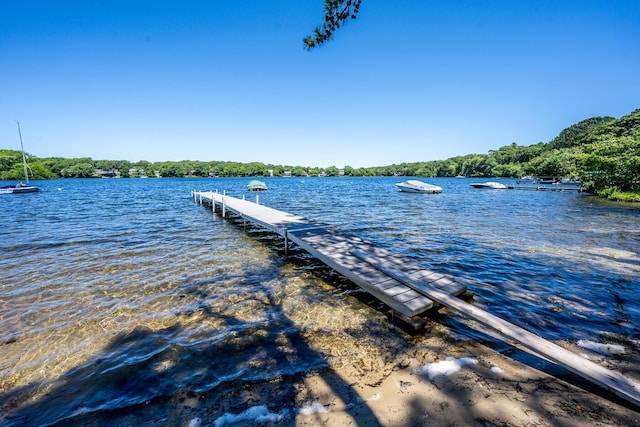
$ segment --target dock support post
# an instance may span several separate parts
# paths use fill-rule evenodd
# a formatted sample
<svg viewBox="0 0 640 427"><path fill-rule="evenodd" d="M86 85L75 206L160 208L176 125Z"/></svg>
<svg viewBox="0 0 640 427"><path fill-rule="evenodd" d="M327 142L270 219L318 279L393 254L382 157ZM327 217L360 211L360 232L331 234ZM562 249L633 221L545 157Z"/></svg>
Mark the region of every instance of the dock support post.
<svg viewBox="0 0 640 427"><path fill-rule="evenodd" d="M222 199L222 217L224 218L226 214L226 205L224 197Z"/></svg>
<svg viewBox="0 0 640 427"><path fill-rule="evenodd" d="M259 195L256 195L256 204L259 205L260 204L259 201Z"/></svg>
<svg viewBox="0 0 640 427"><path fill-rule="evenodd" d="M199 204L202 205L202 193L199 193Z"/></svg>
<svg viewBox="0 0 640 427"><path fill-rule="evenodd" d="M284 237L284 246L285 258L288 258L288 234L286 230L285 231L283 235Z"/></svg>
<svg viewBox="0 0 640 427"><path fill-rule="evenodd" d="M243 202L245 200L245 196L243 193L242 198Z"/></svg>

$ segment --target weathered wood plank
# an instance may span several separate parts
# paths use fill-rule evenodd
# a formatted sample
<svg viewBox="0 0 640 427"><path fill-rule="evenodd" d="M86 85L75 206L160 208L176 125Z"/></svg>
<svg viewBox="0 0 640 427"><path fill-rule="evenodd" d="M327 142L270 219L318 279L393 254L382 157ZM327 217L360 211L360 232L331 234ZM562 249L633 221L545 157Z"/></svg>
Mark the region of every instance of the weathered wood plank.
<svg viewBox="0 0 640 427"><path fill-rule="evenodd" d="M467 286L458 282L455 282L441 288L439 289L445 292L457 296L462 294L466 292L467 290Z"/></svg>
<svg viewBox="0 0 640 427"><path fill-rule="evenodd" d="M322 246L311 245L304 241L299 239L294 235L290 235L289 238L300 247L359 286L366 290L374 296L395 310L408 316L415 316L433 307L433 301L425 297L422 301L425 304L419 308L416 303L409 306L393 297L399 294L411 290L409 287L383 274L381 276L379 271L366 274L358 274L353 267L354 257L349 255L351 261L345 265L344 261L346 256L343 252L338 257L335 251L326 252L318 248ZM389 286L379 287L375 284L388 282Z"/></svg>

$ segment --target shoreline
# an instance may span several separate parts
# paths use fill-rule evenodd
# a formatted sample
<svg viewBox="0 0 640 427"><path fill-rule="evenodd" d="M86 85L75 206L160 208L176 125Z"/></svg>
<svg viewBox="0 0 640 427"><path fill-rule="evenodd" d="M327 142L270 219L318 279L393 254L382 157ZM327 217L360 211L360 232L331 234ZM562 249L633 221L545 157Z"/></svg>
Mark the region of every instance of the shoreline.
<svg viewBox="0 0 640 427"><path fill-rule="evenodd" d="M112 426L155 425L178 426L251 426L255 425L297 427L345 425L362 426L410 426L433 425L530 426L639 425L640 409L602 390L592 391L595 387L556 377L512 359L473 341L452 341L445 337L431 336L421 341L410 354L406 353L387 361L373 361L366 367L346 363L296 378L284 378L246 385L237 390L220 394L212 392L200 395L187 391L179 392L169 398L155 400L139 407L121 411L84 416L64 424L75 426L96 426L108 424ZM638 344L621 358L601 357L599 361L613 369L638 371ZM430 380L423 367L445 361L446 357L476 361L461 365L458 370L447 375L442 371Z"/></svg>

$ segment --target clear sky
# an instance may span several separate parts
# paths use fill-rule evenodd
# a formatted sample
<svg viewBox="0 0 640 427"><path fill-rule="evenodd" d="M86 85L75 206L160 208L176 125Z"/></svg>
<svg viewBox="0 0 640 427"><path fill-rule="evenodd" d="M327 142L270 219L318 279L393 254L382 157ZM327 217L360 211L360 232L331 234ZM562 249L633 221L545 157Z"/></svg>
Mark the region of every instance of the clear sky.
<svg viewBox="0 0 640 427"><path fill-rule="evenodd" d="M0 148L20 149L15 120L20 121L26 151L38 157L91 157L97 160L219 160L305 166L380 166L394 163L437 160L465 154L484 153L515 142L521 146L550 141L563 129L590 116L620 117L640 107L640 0L438 0L363 0L358 19L337 31L332 41L308 53L301 42L323 18L323 0L2 0L0 16Z"/></svg>

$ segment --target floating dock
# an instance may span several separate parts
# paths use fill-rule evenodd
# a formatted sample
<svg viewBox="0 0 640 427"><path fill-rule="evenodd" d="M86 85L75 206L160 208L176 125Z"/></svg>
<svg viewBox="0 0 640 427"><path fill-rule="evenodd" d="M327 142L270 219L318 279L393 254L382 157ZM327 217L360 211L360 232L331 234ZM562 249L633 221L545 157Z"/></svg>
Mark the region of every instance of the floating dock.
<svg viewBox="0 0 640 427"><path fill-rule="evenodd" d="M200 192L192 191L194 200L211 206L213 213L219 209L223 218L229 212L240 218L283 236L286 251L291 241L382 301L394 310L409 318L416 316L438 305L447 307L517 343L536 356L541 356L567 369L585 379L615 394L640 408L640 384L616 372L612 371L468 303L456 297L466 291L466 286L440 274L426 269L416 263L405 259L360 238L341 231L336 227L268 207L252 202L213 192Z"/></svg>

